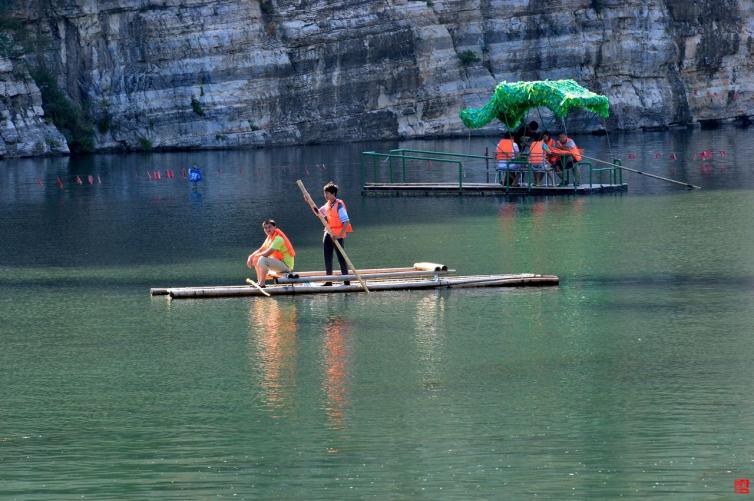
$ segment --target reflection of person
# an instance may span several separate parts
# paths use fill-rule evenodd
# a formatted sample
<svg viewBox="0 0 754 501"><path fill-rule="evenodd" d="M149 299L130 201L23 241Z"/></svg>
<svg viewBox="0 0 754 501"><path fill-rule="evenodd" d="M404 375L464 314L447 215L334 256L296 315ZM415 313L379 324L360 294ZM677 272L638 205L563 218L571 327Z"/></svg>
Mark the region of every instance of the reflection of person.
<svg viewBox="0 0 754 501"><path fill-rule="evenodd" d="M275 220L268 219L263 222L263 229L267 237L262 245L247 258L247 267L255 269L257 274L257 282L263 288L270 270L282 273L291 272L294 267L294 263L295 251L288 238L281 230L277 228Z"/></svg>
<svg viewBox="0 0 754 501"><path fill-rule="evenodd" d="M503 138L498 143L496 149L497 170L500 171L500 177L501 183L507 186L515 186L519 184L516 179L517 175L512 171L516 169L516 164L508 162L517 157L519 150L519 146L513 141L511 132L507 131L503 134ZM507 176L507 180L503 178Z"/></svg>
<svg viewBox="0 0 754 501"><path fill-rule="evenodd" d="M271 411L275 412L279 409L292 406L295 402L295 394L297 367L297 303L276 301L250 301L249 324L250 362L256 366L252 373L259 378L258 385L262 391L263 399Z"/></svg>
<svg viewBox="0 0 754 501"><path fill-rule="evenodd" d="M349 275L348 267L345 259L341 252L335 248L333 238L337 239L338 243L343 247L345 238L348 233L352 231L345 203L336 197L338 190L338 186L331 181L323 187L326 203L318 209L326 219L331 232L325 231L323 238L323 250L326 275L332 275L333 265L333 252L336 252L342 275ZM322 285L331 286L333 282L326 282ZM344 285L350 285L350 281L344 281Z"/></svg>

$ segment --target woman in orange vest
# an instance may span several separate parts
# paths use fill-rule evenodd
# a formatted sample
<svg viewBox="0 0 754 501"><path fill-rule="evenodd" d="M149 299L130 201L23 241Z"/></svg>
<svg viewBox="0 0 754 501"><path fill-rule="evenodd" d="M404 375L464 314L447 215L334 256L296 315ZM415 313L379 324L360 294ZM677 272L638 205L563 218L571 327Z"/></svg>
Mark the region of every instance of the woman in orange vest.
<svg viewBox="0 0 754 501"><path fill-rule="evenodd" d="M537 133L532 133L532 141L529 146L529 163L534 171L534 184L537 185L541 184L542 179L547 167L547 156L551 151L547 144L542 140L542 136Z"/></svg>
<svg viewBox="0 0 754 501"><path fill-rule="evenodd" d="M257 276L257 281L260 287L264 287L268 274L269 270L281 273L286 273L292 271L294 267L295 250L287 237L281 230L277 228L275 220L268 219L263 222L263 229L267 237L262 245L247 258L247 267L255 269Z"/></svg>
<svg viewBox="0 0 754 501"><path fill-rule="evenodd" d="M518 186L517 175L513 171L517 166L513 163L508 162L517 157L519 152L519 147L513 140L511 133L506 131L501 139L498 143L496 149L497 170L500 172L501 183L509 186ZM507 182L503 176L508 176Z"/></svg>
<svg viewBox="0 0 754 501"><path fill-rule="evenodd" d="M332 275L333 265L333 252L336 253L340 267L341 275L347 275L349 272L347 264L344 257L335 247L332 238L336 238L339 243L343 248L346 235L352 231L345 203L336 197L338 190L338 186L331 181L323 187L326 203L318 209L327 221L330 231L326 229L323 238L323 250L326 275ZM333 282L325 282L323 286L331 286ZM350 285L350 281L344 281L344 285Z"/></svg>

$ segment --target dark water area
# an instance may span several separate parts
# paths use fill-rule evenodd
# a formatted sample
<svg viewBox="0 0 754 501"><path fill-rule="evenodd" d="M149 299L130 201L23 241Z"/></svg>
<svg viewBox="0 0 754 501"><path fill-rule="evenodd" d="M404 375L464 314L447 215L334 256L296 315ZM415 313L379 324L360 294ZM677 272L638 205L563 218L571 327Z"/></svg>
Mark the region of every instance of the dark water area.
<svg viewBox="0 0 754 501"><path fill-rule="evenodd" d="M495 138L328 145L236 151L180 152L0 161L0 499L208 499L352 499L588 498L723 499L734 497L734 480L754 478L754 413L752 407L754 298L754 130L725 126L718 129L573 137L591 158L619 158L628 167L702 186L697 191L626 172L627 193L576 197L361 197L361 151L403 147L480 154L494 148ZM323 184L332 179L339 183L355 228L345 248L358 267L408 266L417 261L443 262L463 274L536 272L559 275L561 286L538 289L484 289L175 301L149 297L149 287L244 283L246 255L262 242L261 220L272 216L295 244L298 270L322 269L321 230L295 186L300 178L319 201ZM431 164L409 166L408 176L453 181L454 170ZM483 161L468 161L465 181L484 181L487 174ZM205 177L194 189L182 173L196 163Z"/></svg>

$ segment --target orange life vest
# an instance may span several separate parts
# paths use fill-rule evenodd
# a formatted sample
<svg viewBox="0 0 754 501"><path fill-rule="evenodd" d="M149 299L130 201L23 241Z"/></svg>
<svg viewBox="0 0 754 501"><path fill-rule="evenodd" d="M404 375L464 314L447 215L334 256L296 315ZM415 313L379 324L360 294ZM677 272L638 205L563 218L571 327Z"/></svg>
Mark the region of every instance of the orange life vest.
<svg viewBox="0 0 754 501"><path fill-rule="evenodd" d="M496 158L498 161L511 160L514 156L514 151L513 140L504 138L499 141L496 150Z"/></svg>
<svg viewBox="0 0 754 501"><path fill-rule="evenodd" d="M335 203L331 204L329 202L325 204L324 209L328 224L333 234L338 235L342 232L343 224L338 213L339 204L342 204L343 208L347 210L344 202L336 198ZM346 233L353 232L350 222L346 226Z"/></svg>
<svg viewBox="0 0 754 501"><path fill-rule="evenodd" d="M555 140L550 137L545 143L550 149L550 153L548 153L547 158L549 163L554 163L559 159L559 155L551 153L556 149L555 144Z"/></svg>
<svg viewBox="0 0 754 501"><path fill-rule="evenodd" d="M565 150L566 149L562 150L564 152L571 155L576 162L578 162L582 160L581 149L575 146L575 142L573 142L574 146L574 148ZM566 137L566 142L571 141L572 141L570 138Z"/></svg>
<svg viewBox="0 0 754 501"><path fill-rule="evenodd" d="M276 228L267 238L264 243L263 246L264 249L269 249L273 241L277 236L281 237L285 245L287 252L291 257L295 257L296 253L291 243L285 234L281 230ZM281 261L284 261L284 257L283 253L277 250L273 250L270 256Z"/></svg>
<svg viewBox="0 0 754 501"><path fill-rule="evenodd" d="M544 154L543 145L544 143L540 140L538 141L534 141L530 144L529 155L529 164L539 165L543 163L545 158Z"/></svg>

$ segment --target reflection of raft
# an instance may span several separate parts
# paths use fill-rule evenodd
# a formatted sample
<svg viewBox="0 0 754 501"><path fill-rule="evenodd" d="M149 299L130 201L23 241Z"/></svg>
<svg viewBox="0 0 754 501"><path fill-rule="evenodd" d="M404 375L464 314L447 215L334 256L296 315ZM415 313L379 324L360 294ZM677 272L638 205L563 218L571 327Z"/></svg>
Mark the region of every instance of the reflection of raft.
<svg viewBox="0 0 754 501"><path fill-rule="evenodd" d="M433 263L416 263L414 267L400 268L383 268L359 270L359 275L365 280L370 291L452 288L545 286L558 285L560 279L555 275L524 274L511 274L460 276L452 275L456 270L449 270L446 266ZM364 292L355 275L325 275L323 271L290 273L277 278L275 284L268 285L264 290L271 295L284 295L330 293ZM173 298L204 298L246 296L262 296L261 290L249 285L238 285L234 286L220 286L161 288L150 289L151 295L167 295ZM323 282L332 282L333 286L324 286ZM344 285L343 281L351 281L351 285Z"/></svg>

